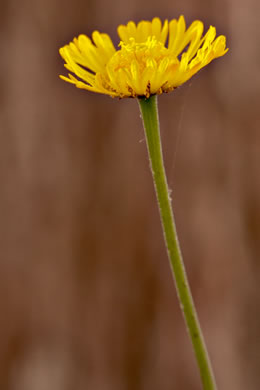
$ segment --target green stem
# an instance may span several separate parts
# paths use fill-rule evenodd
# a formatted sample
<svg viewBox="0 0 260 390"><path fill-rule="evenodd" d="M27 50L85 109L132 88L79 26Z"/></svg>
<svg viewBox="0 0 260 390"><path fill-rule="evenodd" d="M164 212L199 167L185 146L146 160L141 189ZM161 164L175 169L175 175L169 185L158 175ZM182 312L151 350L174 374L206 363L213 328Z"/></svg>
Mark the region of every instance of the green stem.
<svg viewBox="0 0 260 390"><path fill-rule="evenodd" d="M162 153L157 104L157 95L147 98L140 98L139 103L142 116L151 168L159 207L166 245L167 246L169 259L178 295L181 308L183 312L189 335L191 339L199 368L204 390L216 390L216 386L214 377L206 347L194 304L189 285L178 241L176 229L171 204L163 160Z"/></svg>

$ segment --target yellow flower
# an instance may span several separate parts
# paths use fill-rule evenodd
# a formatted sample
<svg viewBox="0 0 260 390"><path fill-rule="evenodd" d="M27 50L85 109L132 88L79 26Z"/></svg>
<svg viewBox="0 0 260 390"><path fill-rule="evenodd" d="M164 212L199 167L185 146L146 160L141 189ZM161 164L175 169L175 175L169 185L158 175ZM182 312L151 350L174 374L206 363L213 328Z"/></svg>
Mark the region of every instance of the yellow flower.
<svg viewBox="0 0 260 390"><path fill-rule="evenodd" d="M76 85L76 87L116 97L136 97L153 95L171 91L185 82L215 58L222 56L227 52L226 45L226 38L222 35L216 38L216 28L211 25L206 34L202 36L204 27L201 21L195 20L187 30L184 17L180 16L178 20L174 19L169 22L166 20L163 25L159 18L155 18L151 21L141 21L137 25L131 21L126 25L120 25L117 30L121 40L118 51L116 50L109 36L94 30L92 36L93 42L86 35L81 35L68 45L60 49L60 54L65 62L65 67L77 76L77 78L69 73L69 77L59 76L64 80ZM165 44L168 36L168 45Z"/></svg>

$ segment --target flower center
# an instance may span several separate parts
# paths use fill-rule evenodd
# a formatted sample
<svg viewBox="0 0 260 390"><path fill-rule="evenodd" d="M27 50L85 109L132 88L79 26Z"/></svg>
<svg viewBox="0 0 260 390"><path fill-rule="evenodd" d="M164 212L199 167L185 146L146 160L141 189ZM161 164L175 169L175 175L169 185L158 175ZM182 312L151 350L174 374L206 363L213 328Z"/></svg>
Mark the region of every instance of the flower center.
<svg viewBox="0 0 260 390"><path fill-rule="evenodd" d="M152 66L153 63L159 64L163 58L170 56L169 51L161 42L157 41L155 37L150 36L145 42L141 43L137 43L134 38L130 38L130 43L126 44L124 42L120 42L119 46L121 47L121 50L117 51L110 61L110 65L114 64L113 65L114 71L121 69L130 69L132 63L137 62L141 73L147 67Z"/></svg>
<svg viewBox="0 0 260 390"><path fill-rule="evenodd" d="M147 95L158 92L167 81L167 76L170 69L178 63L178 59L160 42L153 36L149 36L145 42L136 42L134 38L130 38L130 43L119 42L120 49L110 59L106 67L108 77L107 81L112 89L116 91L124 89L124 93L133 96L142 95Z"/></svg>

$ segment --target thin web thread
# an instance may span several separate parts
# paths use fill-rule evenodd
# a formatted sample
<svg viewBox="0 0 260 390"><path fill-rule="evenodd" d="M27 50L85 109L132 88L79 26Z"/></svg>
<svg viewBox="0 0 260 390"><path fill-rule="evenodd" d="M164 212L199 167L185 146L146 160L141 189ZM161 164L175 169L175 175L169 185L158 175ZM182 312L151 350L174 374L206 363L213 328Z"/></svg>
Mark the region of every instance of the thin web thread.
<svg viewBox="0 0 260 390"><path fill-rule="evenodd" d="M173 187L175 169L177 160L177 156L180 148L180 144L182 133L182 127L184 112L186 104L186 96L183 96L183 101L181 106L180 115L178 123L177 130L176 141L174 150L172 163L170 164L169 175L169 181L170 193L172 190L172 185Z"/></svg>

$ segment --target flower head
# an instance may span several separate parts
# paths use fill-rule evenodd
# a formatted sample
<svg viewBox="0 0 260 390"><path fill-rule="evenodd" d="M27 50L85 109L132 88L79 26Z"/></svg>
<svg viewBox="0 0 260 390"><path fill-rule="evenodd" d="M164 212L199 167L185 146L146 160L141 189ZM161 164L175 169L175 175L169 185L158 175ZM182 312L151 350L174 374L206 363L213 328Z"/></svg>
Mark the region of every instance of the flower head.
<svg viewBox="0 0 260 390"><path fill-rule="evenodd" d="M210 63L213 59L222 56L227 52L225 36L221 35L216 38L216 28L211 25L206 34L202 36L204 27L202 21L194 21L187 30L184 17L180 16L178 20L174 19L169 22L166 20L163 25L159 18L155 18L151 21L141 21L137 25L131 21L126 25L119 25L118 34L121 40L116 50L109 36L94 30L92 40L85 35L81 35L60 49L60 53L65 62L65 67L78 77L69 74L69 77L59 76L64 80L76 85L76 87L116 97L136 97L153 95L171 91L188 80L203 67ZM165 44L168 37L168 45Z"/></svg>

